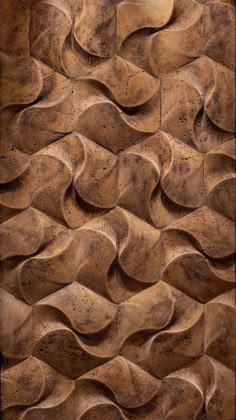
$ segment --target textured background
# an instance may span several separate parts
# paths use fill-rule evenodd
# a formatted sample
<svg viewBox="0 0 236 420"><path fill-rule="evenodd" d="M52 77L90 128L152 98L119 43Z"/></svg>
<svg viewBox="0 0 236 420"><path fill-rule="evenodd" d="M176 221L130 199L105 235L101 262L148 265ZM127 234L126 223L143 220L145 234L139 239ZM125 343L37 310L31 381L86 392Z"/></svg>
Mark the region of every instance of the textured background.
<svg viewBox="0 0 236 420"><path fill-rule="evenodd" d="M2 0L1 5L1 114L2 122L0 163L1 167L1 310L2 314L1 349L3 354L2 383L3 420L119 420L123 419L152 420L234 420L235 318L233 281L234 225L234 77L234 0Z"/></svg>

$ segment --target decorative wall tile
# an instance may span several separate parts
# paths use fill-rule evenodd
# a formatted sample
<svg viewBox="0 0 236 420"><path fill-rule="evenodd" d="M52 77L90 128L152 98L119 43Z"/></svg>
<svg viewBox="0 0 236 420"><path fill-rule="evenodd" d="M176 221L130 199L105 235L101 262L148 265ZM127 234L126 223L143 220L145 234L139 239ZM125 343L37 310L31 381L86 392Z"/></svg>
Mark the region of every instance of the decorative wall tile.
<svg viewBox="0 0 236 420"><path fill-rule="evenodd" d="M0 346L2 355L1 392L2 416L4 420L175 420L233 420L236 414L234 409L235 333L234 255L235 249L234 223L235 211L234 18L234 0L11 0L1 3L2 22L0 47L1 65L1 146L0 157L1 323Z"/></svg>

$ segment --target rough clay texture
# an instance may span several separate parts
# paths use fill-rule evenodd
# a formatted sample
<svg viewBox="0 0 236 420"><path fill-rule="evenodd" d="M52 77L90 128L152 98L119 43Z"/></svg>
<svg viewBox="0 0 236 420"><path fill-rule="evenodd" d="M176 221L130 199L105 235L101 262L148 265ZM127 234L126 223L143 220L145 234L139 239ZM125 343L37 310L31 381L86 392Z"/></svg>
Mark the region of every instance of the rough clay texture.
<svg viewBox="0 0 236 420"><path fill-rule="evenodd" d="M234 420L235 320L233 275L235 195L234 178L234 0L2 0L1 5L1 104L2 108L1 157L1 350L3 355L1 404L4 420Z"/></svg>

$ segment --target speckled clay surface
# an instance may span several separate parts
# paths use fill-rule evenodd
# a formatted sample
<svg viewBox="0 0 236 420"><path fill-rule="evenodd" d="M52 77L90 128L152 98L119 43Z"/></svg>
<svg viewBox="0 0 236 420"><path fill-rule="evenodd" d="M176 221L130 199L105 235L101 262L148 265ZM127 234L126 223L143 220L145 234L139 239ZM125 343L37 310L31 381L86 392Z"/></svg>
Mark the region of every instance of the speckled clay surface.
<svg viewBox="0 0 236 420"><path fill-rule="evenodd" d="M1 278L1 329L0 342L3 359L1 379L1 405L3 420L234 420L234 376L236 345L234 274L235 160L234 155L234 0L1 0L0 50L1 54L1 150L0 154Z"/></svg>

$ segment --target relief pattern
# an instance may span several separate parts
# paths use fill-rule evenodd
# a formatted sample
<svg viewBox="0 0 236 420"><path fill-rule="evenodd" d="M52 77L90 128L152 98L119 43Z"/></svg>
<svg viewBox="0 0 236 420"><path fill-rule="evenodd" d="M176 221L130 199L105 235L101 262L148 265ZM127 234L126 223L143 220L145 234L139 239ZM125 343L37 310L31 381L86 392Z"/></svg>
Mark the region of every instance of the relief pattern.
<svg viewBox="0 0 236 420"><path fill-rule="evenodd" d="M3 420L206 420L233 420L236 416L234 407L235 387L234 383L236 338L234 278L234 253L235 191L234 30L235 2L230 0L10 0L0 4L3 23L0 30L1 82L1 152L0 156L1 320L0 346L3 360L1 378L1 405Z"/></svg>

